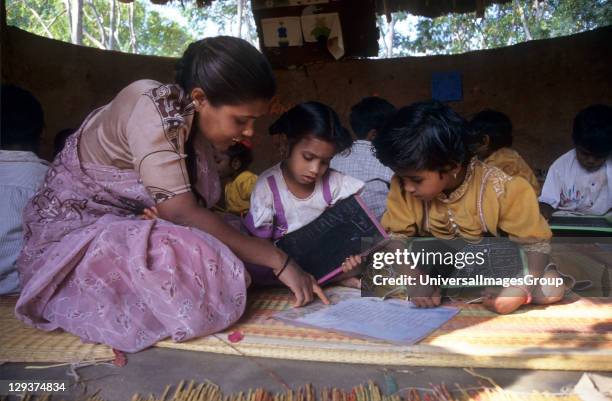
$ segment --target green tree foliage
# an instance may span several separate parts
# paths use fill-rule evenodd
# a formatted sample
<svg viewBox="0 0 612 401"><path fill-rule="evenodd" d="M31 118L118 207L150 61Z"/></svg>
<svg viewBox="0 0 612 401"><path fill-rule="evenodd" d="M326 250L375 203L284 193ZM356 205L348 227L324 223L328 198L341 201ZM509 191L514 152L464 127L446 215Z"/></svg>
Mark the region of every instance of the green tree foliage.
<svg viewBox="0 0 612 401"><path fill-rule="evenodd" d="M258 40L249 0L216 0L210 6L199 8L193 0L175 0L161 7L155 7L147 0L137 0L127 5L117 0L81 0L82 14L82 44L87 46L143 54L173 57L180 56L188 43L206 36L227 35L243 37L258 47ZM71 24L71 14L74 10L75 0L7 0L7 23L39 35L70 42L73 28ZM243 18L238 18L239 11Z"/></svg>
<svg viewBox="0 0 612 401"><path fill-rule="evenodd" d="M197 38L177 23L164 18L158 12L149 12L142 16L141 28L137 30L139 38L139 49L135 53L172 57L180 57L188 44Z"/></svg>
<svg viewBox="0 0 612 401"><path fill-rule="evenodd" d="M161 7L153 7L149 0L137 0L129 5L116 0L6 0L8 23L39 35L70 42L74 29L70 20L76 3L82 7L82 43L88 46L130 52L163 56L180 56L188 43L206 36L224 35L239 36L258 46L258 38L249 0L215 0L208 7L199 8L194 0L174 0ZM525 41L568 35L612 24L612 0L510 0L502 4L493 4L486 9L482 19L476 13L452 14L433 19L413 16L402 12L394 13L389 23L383 15L377 18L381 34L379 57L392 57L416 55L454 54L468 51L506 46Z"/></svg>
<svg viewBox="0 0 612 401"><path fill-rule="evenodd" d="M32 0L28 1L18 0L6 0L7 18L7 23L31 32L38 35L69 41L70 35L70 29L68 23L68 15L66 5L59 1L50 2L47 0Z"/></svg>
<svg viewBox="0 0 612 401"><path fill-rule="evenodd" d="M573 34L612 24L612 1L606 0L512 0L502 4L493 4L485 10L484 18L477 17L476 13L451 14L433 19L421 17L408 18L407 13L393 13L394 24L387 23L383 16L378 19L382 38L388 37L389 27L394 28L391 57L418 55L452 54L511 45L529 40L543 39ZM412 24L410 34L406 35L398 31L398 24L407 21ZM379 57L389 56L389 45L388 40L381 48Z"/></svg>
<svg viewBox="0 0 612 401"><path fill-rule="evenodd" d="M82 8L83 16L83 44L87 46L144 54L163 56L180 56L188 43L195 39L185 27L151 9L148 2L142 1L127 4L114 0L84 0ZM71 32L69 0L7 0L7 23L39 35L70 42ZM115 29L111 23L113 2L115 9Z"/></svg>
<svg viewBox="0 0 612 401"><path fill-rule="evenodd" d="M170 3L169 6L181 9L181 12L189 22L189 30L198 38L204 37L206 32L216 29L214 34L240 37L248 41L255 46L259 47L259 42L251 7L251 2L246 0L217 0L207 7L199 8L193 3Z"/></svg>

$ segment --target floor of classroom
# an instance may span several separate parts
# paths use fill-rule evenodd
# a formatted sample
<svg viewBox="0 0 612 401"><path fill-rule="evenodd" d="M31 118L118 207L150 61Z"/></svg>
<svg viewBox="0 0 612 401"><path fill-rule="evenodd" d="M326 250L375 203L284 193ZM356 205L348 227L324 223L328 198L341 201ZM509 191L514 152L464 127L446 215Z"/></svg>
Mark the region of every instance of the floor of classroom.
<svg viewBox="0 0 612 401"><path fill-rule="evenodd" d="M450 390L457 384L464 388L481 386L478 378L461 368L385 366L311 362L263 358L253 358L160 348L152 348L138 353L127 355L128 363L123 368L105 364L75 369L82 385L71 387L68 391L53 399L73 400L99 391L98 395L104 399L118 401L130 399L134 393L160 395L167 384L177 384L182 380L211 381L217 384L226 395L260 387L270 391L282 391L284 382L294 389L310 382L317 388L334 387L346 390L373 379L384 391L387 377L393 377L399 389L410 387L428 388L432 384L446 384ZM564 388L573 388L584 372L570 371L540 371L513 369L479 369L473 369L477 374L491 378L503 389L520 392L545 391L552 393L562 392ZM74 384L74 378L69 375L70 369L66 366L42 369L26 369L26 366L49 365L28 363L6 363L0 366L0 380L45 380L64 381L68 384ZM612 372L605 373L597 373L612 378Z"/></svg>
<svg viewBox="0 0 612 401"><path fill-rule="evenodd" d="M395 380L398 389L410 387L426 388L444 383L452 390L459 384L462 388L481 387L482 380L461 368L392 366L313 362L266 358L243 357L201 352L162 348L151 348L135 354L127 354L127 365L119 368L109 363L75 369L81 384L74 385L75 380L68 366L39 369L26 369L31 366L46 366L52 364L18 363L0 363L0 380L64 381L71 386L68 391L53 399L77 400L97 392L102 399L116 401L130 400L134 393L161 395L167 385L177 385L181 380L201 382L210 381L218 385L226 395L255 388L263 388L272 392L283 391L283 382L294 389L311 382L316 388L334 387L346 390L372 380L384 390L389 375ZM490 378L503 389L518 392L530 392L534 391L559 393L566 389L572 389L585 372L577 371L540 371L519 369L475 368L474 373ZM612 378L612 372L596 372L601 376ZM576 275L577 279L598 279ZM602 296L602 294L588 294L583 295Z"/></svg>

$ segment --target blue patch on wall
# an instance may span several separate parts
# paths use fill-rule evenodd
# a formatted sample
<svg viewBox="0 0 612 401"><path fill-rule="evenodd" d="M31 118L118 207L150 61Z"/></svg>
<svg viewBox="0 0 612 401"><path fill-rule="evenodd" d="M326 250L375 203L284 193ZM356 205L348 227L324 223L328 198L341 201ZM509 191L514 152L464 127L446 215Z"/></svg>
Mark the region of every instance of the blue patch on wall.
<svg viewBox="0 0 612 401"><path fill-rule="evenodd" d="M453 71L449 72L444 72L432 73L431 84L432 99L440 101L458 101L462 100L462 77L460 71Z"/></svg>

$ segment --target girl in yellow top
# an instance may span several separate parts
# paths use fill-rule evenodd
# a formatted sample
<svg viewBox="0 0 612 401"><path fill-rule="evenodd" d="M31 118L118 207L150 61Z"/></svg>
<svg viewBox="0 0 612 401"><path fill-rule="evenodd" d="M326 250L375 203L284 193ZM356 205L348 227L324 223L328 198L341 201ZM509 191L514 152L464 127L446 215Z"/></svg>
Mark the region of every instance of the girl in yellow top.
<svg viewBox="0 0 612 401"><path fill-rule="evenodd" d="M470 130L466 138L466 143L470 151L487 164L494 166L502 170L507 174L511 176L519 176L524 178L533 188L536 194L540 195L541 187L535 175L530 167L517 151L511 148L513 139L512 134L512 124L509 118L503 113L497 111L486 109L476 114L470 122Z"/></svg>
<svg viewBox="0 0 612 401"><path fill-rule="evenodd" d="M373 142L379 160L394 171L387 203L387 210L382 219L382 226L395 237L402 238L431 235L443 239L462 238L466 240L476 240L485 235L499 236L503 234L523 247L527 255L530 273L537 277L560 277L556 271L546 269L550 247L551 232L546 222L539 212L537 198L528 183L521 177L511 177L495 167L489 166L475 158L470 161L464 142L468 127L466 121L448 107L438 102L424 102L402 108L388 120L386 125ZM556 302L563 297L564 288L507 287L496 296L487 295L483 301L488 308L499 313L510 313L525 303L531 302L545 304ZM420 296L411 298L417 306L432 307L440 304L440 289L420 287L417 292Z"/></svg>
<svg viewBox="0 0 612 401"><path fill-rule="evenodd" d="M257 175L249 171L248 168L253 159L251 147L251 142L243 141L230 146L226 152L215 154L215 160L217 169L224 188L224 200L225 204L224 211L232 214L241 215L249 210L251 194L257 180Z"/></svg>

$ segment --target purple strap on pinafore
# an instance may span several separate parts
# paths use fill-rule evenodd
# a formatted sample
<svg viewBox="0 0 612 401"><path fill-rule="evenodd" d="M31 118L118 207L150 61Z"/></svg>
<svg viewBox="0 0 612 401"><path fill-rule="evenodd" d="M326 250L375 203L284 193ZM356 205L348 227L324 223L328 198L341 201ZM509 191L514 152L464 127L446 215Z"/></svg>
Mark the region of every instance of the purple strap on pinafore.
<svg viewBox="0 0 612 401"><path fill-rule="evenodd" d="M261 238L271 238L275 241L285 235L288 229L288 225L279 190L274 176L268 176L267 181L273 196L274 220L272 226L255 228L252 216L249 212L243 221L244 225L248 230L252 234ZM275 277L271 269L261 266L249 263L245 263L246 268L250 274L254 284L260 286L279 285L279 280ZM329 208L332 203L332 197L329 182L329 174L326 173L323 177L322 186L323 197Z"/></svg>
<svg viewBox="0 0 612 401"><path fill-rule="evenodd" d="M243 221L244 226L246 227L251 234L261 238L270 238L274 240L277 240L286 234L288 230L288 225L278 186L274 176L267 177L267 181L273 196L274 218L273 224L270 226L256 228L251 214L248 212ZM322 179L322 187L323 197L328 207L332 205L332 196L329 181L329 173L326 173Z"/></svg>
<svg viewBox="0 0 612 401"><path fill-rule="evenodd" d="M270 188L273 196L274 214L274 221L273 223L274 227L272 235L272 239L276 240L282 237L288 230L288 225L285 214L284 209L276 181L273 175L267 177L267 181Z"/></svg>
<svg viewBox="0 0 612 401"><path fill-rule="evenodd" d="M273 234L273 239L276 240L285 235L288 230L288 224L286 218L284 209L276 181L273 175L266 178L273 195L273 201L275 213L275 228ZM329 173L326 173L322 179L322 187L323 197L328 207L332 205L332 197L329 182Z"/></svg>

